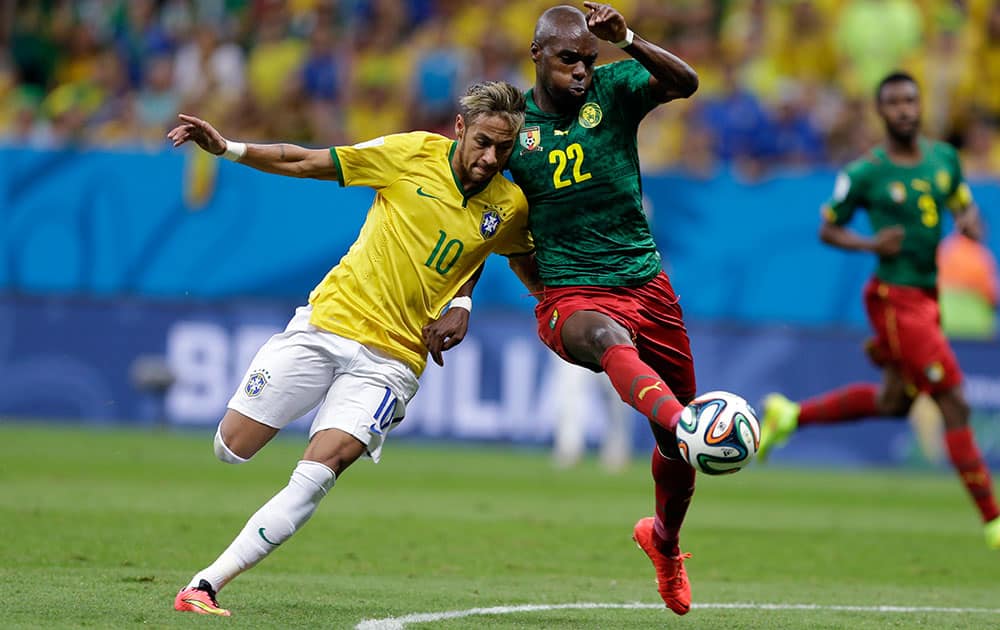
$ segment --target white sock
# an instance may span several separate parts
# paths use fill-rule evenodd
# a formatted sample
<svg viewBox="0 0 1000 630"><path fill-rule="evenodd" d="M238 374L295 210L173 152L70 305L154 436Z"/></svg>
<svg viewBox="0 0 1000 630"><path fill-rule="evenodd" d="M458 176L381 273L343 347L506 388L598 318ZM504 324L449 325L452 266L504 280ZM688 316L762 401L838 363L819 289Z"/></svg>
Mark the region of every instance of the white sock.
<svg viewBox="0 0 1000 630"><path fill-rule="evenodd" d="M337 480L334 472L324 464L304 460L298 462L287 485L259 509L248 521L240 533L214 563L196 574L188 585L197 586L201 579L206 579L217 592L239 574L252 567L273 551L307 522L320 502Z"/></svg>

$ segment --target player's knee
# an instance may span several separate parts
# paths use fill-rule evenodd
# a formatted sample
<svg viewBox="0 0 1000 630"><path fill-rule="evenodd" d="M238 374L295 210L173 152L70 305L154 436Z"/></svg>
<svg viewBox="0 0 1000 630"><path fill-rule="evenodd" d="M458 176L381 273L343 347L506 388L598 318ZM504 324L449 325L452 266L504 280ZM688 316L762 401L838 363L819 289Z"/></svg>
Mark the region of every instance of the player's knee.
<svg viewBox="0 0 1000 630"><path fill-rule="evenodd" d="M963 395L953 390L940 393L935 395L934 398L942 414L946 428L953 428L967 426L969 422L971 414L971 407Z"/></svg>
<svg viewBox="0 0 1000 630"><path fill-rule="evenodd" d="M243 458L234 453L225 443L221 435L221 429L217 429L214 440L214 451L216 456L220 461L231 464L239 464L247 462L250 458Z"/></svg>
<svg viewBox="0 0 1000 630"><path fill-rule="evenodd" d="M904 417L908 414L913 402L913 399L904 398L900 399L881 401L879 405L879 414L886 417Z"/></svg>
<svg viewBox="0 0 1000 630"><path fill-rule="evenodd" d="M969 419L971 415L971 407L965 399L961 398L956 403L958 420L960 424L964 425L968 424Z"/></svg>

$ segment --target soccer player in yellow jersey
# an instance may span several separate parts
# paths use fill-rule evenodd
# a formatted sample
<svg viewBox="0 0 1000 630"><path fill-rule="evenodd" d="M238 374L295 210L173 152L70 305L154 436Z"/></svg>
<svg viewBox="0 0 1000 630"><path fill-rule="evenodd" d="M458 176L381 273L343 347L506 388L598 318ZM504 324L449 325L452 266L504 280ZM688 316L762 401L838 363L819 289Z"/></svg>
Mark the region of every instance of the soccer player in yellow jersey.
<svg viewBox="0 0 1000 630"><path fill-rule="evenodd" d="M369 186L378 191L356 242L311 293L308 306L299 307L284 332L274 335L255 355L215 434L215 454L226 463L245 463L286 425L319 404L304 455L293 470L289 484L261 507L214 563L197 573L175 599L176 610L230 616L216 601L216 593L241 572L255 565L302 527L344 470L364 454L377 462L387 433L403 418L406 405L416 392L428 351L439 365L442 352L459 343L466 333L471 306L471 289L487 256L493 252L512 256L528 254L534 249L527 227L527 202L519 188L498 174L505 167L524 119L525 99L518 89L501 81L474 85L461 100L455 124L456 141L424 131L390 135L356 145L317 150L286 144L245 144L227 140L207 122L182 113L182 123L167 134L175 147L192 140L206 151L270 173L339 181L341 185Z"/></svg>

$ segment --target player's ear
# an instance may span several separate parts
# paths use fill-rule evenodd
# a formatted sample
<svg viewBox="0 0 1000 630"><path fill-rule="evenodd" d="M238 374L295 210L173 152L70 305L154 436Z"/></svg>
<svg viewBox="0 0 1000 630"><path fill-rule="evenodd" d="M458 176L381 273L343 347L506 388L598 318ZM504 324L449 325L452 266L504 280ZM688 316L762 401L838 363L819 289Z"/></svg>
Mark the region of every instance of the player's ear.
<svg viewBox="0 0 1000 630"><path fill-rule="evenodd" d="M541 54L541 48L536 41L532 41L530 48L530 54L533 62L536 63L540 60Z"/></svg>
<svg viewBox="0 0 1000 630"><path fill-rule="evenodd" d="M461 140L464 134L465 127L465 123L463 118L461 114L457 114L455 122L455 133L456 139Z"/></svg>

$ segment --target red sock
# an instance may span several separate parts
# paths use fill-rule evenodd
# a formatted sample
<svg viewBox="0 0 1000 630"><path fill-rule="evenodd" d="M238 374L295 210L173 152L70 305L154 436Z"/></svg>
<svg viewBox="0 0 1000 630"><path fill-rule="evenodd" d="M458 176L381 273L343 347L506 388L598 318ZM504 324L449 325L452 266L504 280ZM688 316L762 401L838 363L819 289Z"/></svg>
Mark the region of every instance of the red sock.
<svg viewBox="0 0 1000 630"><path fill-rule="evenodd" d="M878 385L871 383L856 383L837 389L801 402L801 408L798 420L799 425L836 423L878 416L877 403Z"/></svg>
<svg viewBox="0 0 1000 630"><path fill-rule="evenodd" d="M993 493L990 472L983 460L970 427L966 426L947 430L944 437L951 461L979 510L984 522L989 522L1000 516Z"/></svg>
<svg viewBox="0 0 1000 630"><path fill-rule="evenodd" d="M695 489L695 472L693 468L681 460L668 459L661 454L658 448L654 446L652 458L652 474L655 484L656 509L654 523L654 542L661 552L671 557L679 555L679 533Z"/></svg>
<svg viewBox="0 0 1000 630"><path fill-rule="evenodd" d="M601 365L621 399L637 410L649 419L673 433L677 423L678 416L683 407L669 387L656 375L655 371L640 359L636 348L630 345L623 344L610 347L602 356Z"/></svg>

